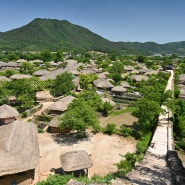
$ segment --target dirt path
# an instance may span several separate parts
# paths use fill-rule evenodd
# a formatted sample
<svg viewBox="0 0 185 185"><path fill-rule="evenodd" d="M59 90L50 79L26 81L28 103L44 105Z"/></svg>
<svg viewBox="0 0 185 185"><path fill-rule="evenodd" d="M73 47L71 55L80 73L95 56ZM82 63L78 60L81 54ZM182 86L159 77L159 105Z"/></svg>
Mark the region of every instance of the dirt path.
<svg viewBox="0 0 185 185"><path fill-rule="evenodd" d="M40 160L40 180L46 179L47 175L51 173L50 170L52 168L60 168L60 155L65 152L80 149L86 150L91 156L93 162L93 166L89 170L89 177L91 177L95 174L104 175L108 173L115 172L117 168L114 164L119 162L123 158L121 158L120 154L124 155L128 152L135 152L136 146L137 141L132 138L118 137L120 136L114 135L110 136L99 133L94 135L92 133L88 138L81 141L78 141L74 138L72 136L67 138L63 137L59 137L55 134L56 135L52 135L47 133L39 134Z"/></svg>

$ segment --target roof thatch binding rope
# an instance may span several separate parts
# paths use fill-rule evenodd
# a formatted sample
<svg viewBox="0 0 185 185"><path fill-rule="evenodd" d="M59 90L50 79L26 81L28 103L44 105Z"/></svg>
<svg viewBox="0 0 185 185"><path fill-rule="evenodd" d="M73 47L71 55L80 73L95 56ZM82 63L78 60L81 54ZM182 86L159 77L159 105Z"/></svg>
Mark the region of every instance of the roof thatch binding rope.
<svg viewBox="0 0 185 185"><path fill-rule="evenodd" d="M6 118L15 117L19 116L19 112L14 108L8 105L4 104L1 106L0 107L0 118Z"/></svg>
<svg viewBox="0 0 185 185"><path fill-rule="evenodd" d="M25 171L36 168L39 162L39 155L38 134L37 128L34 124L21 121L16 121L8 125L4 126L0 129L0 133L1 137L0 144L0 176L6 175L9 174L13 174Z"/></svg>
<svg viewBox="0 0 185 185"><path fill-rule="evenodd" d="M61 163L61 167L62 167L64 171L68 172L69 171L74 171L78 170L85 169L92 167L93 165L92 161L89 156L87 152L83 150L74 150L76 151L67 152L63 154L61 154L60 159Z"/></svg>

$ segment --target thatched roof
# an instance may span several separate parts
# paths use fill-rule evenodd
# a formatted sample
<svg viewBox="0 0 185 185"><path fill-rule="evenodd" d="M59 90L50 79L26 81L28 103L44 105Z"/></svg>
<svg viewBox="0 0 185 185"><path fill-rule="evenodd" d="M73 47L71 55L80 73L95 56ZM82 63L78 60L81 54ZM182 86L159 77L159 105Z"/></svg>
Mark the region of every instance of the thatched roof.
<svg viewBox="0 0 185 185"><path fill-rule="evenodd" d="M126 92L128 90L122 86L116 86L112 88L111 91L114 92Z"/></svg>
<svg viewBox="0 0 185 185"><path fill-rule="evenodd" d="M179 74L179 81L181 82L185 82L185 74L181 74L180 76Z"/></svg>
<svg viewBox="0 0 185 185"><path fill-rule="evenodd" d="M93 165L92 161L89 156L87 152L83 150L74 150L76 151L67 152L63 154L61 154L60 158L61 164L61 168L62 166L63 170L67 172L68 171L74 171L78 170L85 169L92 167Z"/></svg>
<svg viewBox="0 0 185 185"><path fill-rule="evenodd" d="M8 174L12 174L21 172L36 168L39 162L39 155L38 134L37 128L34 124L21 121L15 121L15 122L8 124L10 125L3 126L0 130L1 139L0 142L0 176L2 176Z"/></svg>
<svg viewBox="0 0 185 185"><path fill-rule="evenodd" d="M33 75L37 76L41 76L45 75L49 73L49 71L45 69L41 70L39 70L33 73Z"/></svg>
<svg viewBox="0 0 185 185"><path fill-rule="evenodd" d="M93 82L94 86L98 87L99 88L103 88L108 89L114 87L107 79L102 78L100 79L94 80Z"/></svg>
<svg viewBox="0 0 185 185"><path fill-rule="evenodd" d="M10 79L19 80L17 79L30 78L33 77L31 75L21 74L15 74L11 76Z"/></svg>
<svg viewBox="0 0 185 185"><path fill-rule="evenodd" d="M43 81L50 79L52 79L52 80L56 79L56 76L63 73L64 72L66 71L63 69L58 69L54 71L52 71L40 77L39 79Z"/></svg>
<svg viewBox="0 0 185 185"><path fill-rule="evenodd" d="M108 98L101 98L103 102L108 102L109 103L113 106L117 105L116 104L116 103Z"/></svg>
<svg viewBox="0 0 185 185"><path fill-rule="evenodd" d="M143 75L135 75L131 76L131 79L135 80L137 82L141 82L139 81L146 80L144 81L148 80L148 77Z"/></svg>
<svg viewBox="0 0 185 185"><path fill-rule="evenodd" d="M133 71L134 69L134 67L129 65L128 66L124 66L124 70L127 71Z"/></svg>
<svg viewBox="0 0 185 185"><path fill-rule="evenodd" d="M144 68L142 69L137 70L140 72L138 73L145 74L143 73L148 73L154 71L152 69Z"/></svg>
<svg viewBox="0 0 185 185"><path fill-rule="evenodd" d="M128 82L124 81L123 81L119 84L123 87L126 88L130 88L131 87Z"/></svg>
<svg viewBox="0 0 185 185"><path fill-rule="evenodd" d="M11 79L10 79L5 76L0 76L0 81L11 81Z"/></svg>
<svg viewBox="0 0 185 185"><path fill-rule="evenodd" d="M61 111L62 112L67 110L69 104L73 102L72 101L76 98L70 95L68 96L67 96L52 104L48 109L49 110Z"/></svg>
<svg viewBox="0 0 185 185"><path fill-rule="evenodd" d="M1 106L0 107L0 118L6 118L15 117L19 116L19 112L14 108L8 105L4 104Z"/></svg>
<svg viewBox="0 0 185 185"><path fill-rule="evenodd" d="M38 91L36 94L36 98L37 100L42 99L48 99L53 100L54 98L50 93L49 91Z"/></svg>
<svg viewBox="0 0 185 185"><path fill-rule="evenodd" d="M18 63L11 61L7 63L7 67L18 67L20 65Z"/></svg>
<svg viewBox="0 0 185 185"><path fill-rule="evenodd" d="M59 121L59 117L61 117L61 115L57 115L59 116L54 116L49 123L49 126L56 127L58 127Z"/></svg>

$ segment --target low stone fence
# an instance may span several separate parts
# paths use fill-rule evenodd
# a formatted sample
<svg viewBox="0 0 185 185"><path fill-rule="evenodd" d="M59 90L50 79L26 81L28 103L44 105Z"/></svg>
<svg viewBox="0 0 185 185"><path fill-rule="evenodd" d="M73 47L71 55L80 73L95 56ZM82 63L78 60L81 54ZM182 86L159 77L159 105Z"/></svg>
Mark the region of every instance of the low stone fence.
<svg viewBox="0 0 185 185"><path fill-rule="evenodd" d="M167 155L167 163L171 171L172 179L173 179L173 183L176 185L185 185L185 170L183 166L182 162L179 158L177 152L178 151L172 150L168 150Z"/></svg>

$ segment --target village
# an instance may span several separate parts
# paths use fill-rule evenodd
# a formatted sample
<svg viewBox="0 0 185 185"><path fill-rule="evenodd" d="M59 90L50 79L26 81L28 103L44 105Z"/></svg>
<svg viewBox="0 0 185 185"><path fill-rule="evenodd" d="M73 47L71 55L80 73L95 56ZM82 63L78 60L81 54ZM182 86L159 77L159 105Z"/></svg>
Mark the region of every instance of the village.
<svg viewBox="0 0 185 185"><path fill-rule="evenodd" d="M59 174L64 175L72 173L78 176L85 175L91 179L94 175L104 176L118 172L117 165L122 159L125 154L137 152L139 142L141 137L139 136L144 129L154 129L154 126L143 127L142 130L137 130L141 114L135 110L137 102L146 96L152 100L160 97L152 95L149 97L150 84L162 83L163 93L170 74L169 70L178 71L178 82L173 82L178 90L178 98L184 101L185 95L185 72L181 66L181 58L148 56L147 59L140 56L132 56L118 57L114 60L105 53L95 53L86 60L77 60L83 56L71 57L66 55L63 61L52 61L46 62L39 60L28 61L24 59L8 62L0 62L0 82L1 90L0 123L0 136L1 134L0 147L1 163L0 170L0 185L18 184L23 185L32 184L36 184L48 178L50 174ZM77 101L84 98L91 107L95 106L95 117L93 112L87 118L91 124L83 126L82 122L75 127L75 124L68 126L69 122L80 117L72 112L73 108L79 109L79 116L81 114L80 110L86 109L86 104L79 106ZM65 84L68 88L60 87L61 74L71 75L71 83ZM18 89L14 90L9 84L29 83L21 89L25 90L25 94L21 95ZM160 115L156 113L156 115L148 115L154 119ZM33 90L29 92L29 88L33 87ZM165 97L164 102L170 97ZM84 111L82 117L86 117ZM82 136L85 132L85 137L76 137ZM95 118L91 121L89 117ZM98 130L96 124L98 119ZM67 122L67 118L72 120ZM138 139L135 137L138 133ZM165 96L169 96L170 92ZM96 97L98 101L94 100ZM76 119L74 123L78 122Z"/></svg>

